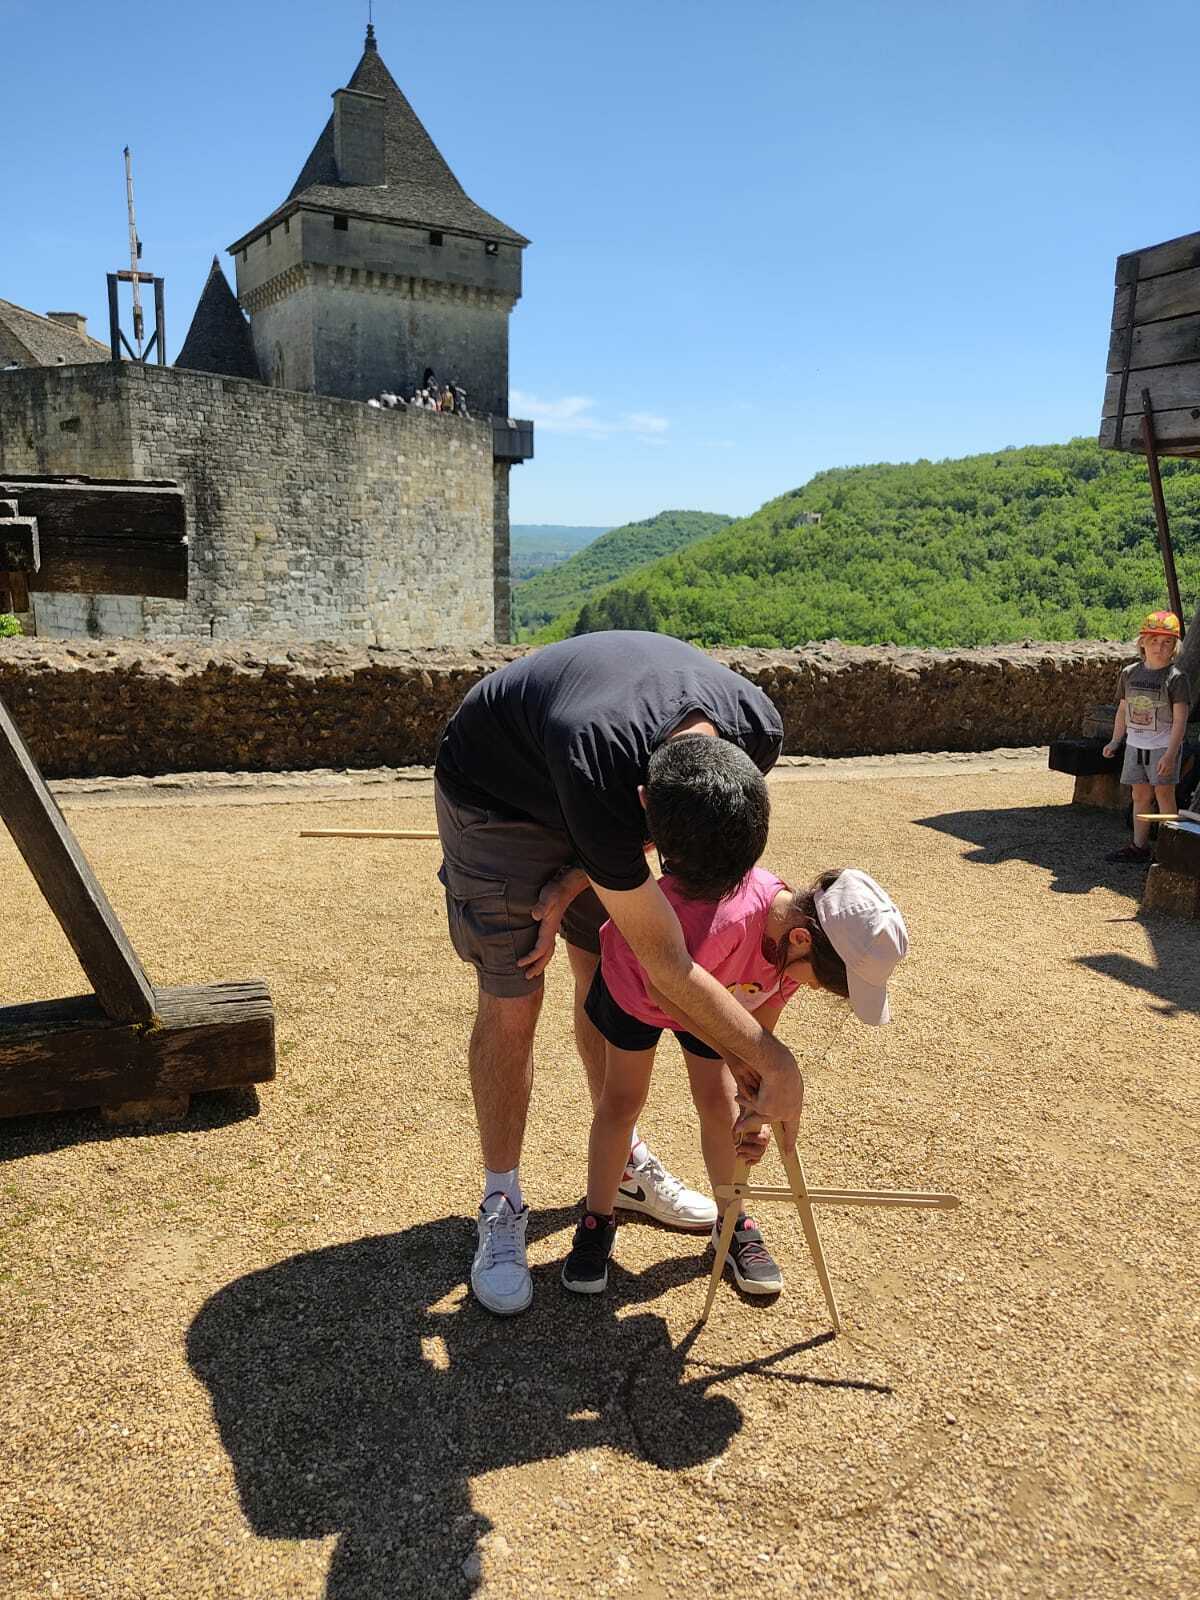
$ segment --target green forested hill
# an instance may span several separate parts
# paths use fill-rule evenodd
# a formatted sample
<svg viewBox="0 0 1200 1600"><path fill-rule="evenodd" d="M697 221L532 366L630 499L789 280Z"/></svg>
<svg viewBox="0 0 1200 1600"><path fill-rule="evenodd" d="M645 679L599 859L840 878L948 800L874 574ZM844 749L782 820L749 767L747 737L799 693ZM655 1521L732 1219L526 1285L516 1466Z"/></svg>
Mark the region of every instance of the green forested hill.
<svg viewBox="0 0 1200 1600"><path fill-rule="evenodd" d="M513 617L518 629L525 632L542 627L566 611L576 611L589 596L637 567L702 538L729 524L734 519L721 514L683 511L664 511L656 516L610 530L564 562L513 587Z"/></svg>
<svg viewBox="0 0 1200 1600"><path fill-rule="evenodd" d="M824 472L714 536L640 570L538 636L544 638L614 626L654 627L703 644L793 645L835 637L847 642L961 646L1034 638L1045 640L1129 637L1141 612L1167 603L1146 470L1140 459L1102 450L1088 439L1063 444L1007 450L955 460L839 469ZM1195 603L1200 586L1200 462L1163 460L1162 469L1185 608ZM820 512L819 526L803 520Z"/></svg>

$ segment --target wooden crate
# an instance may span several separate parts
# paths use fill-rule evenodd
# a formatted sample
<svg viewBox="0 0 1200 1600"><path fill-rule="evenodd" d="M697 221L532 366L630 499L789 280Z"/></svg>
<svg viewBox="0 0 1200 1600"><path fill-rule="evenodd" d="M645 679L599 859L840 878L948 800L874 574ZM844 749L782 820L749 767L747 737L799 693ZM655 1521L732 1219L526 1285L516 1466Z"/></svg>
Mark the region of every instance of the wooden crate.
<svg viewBox="0 0 1200 1600"><path fill-rule="evenodd" d="M1159 455L1200 456L1200 233L1196 233L1120 256L1117 261L1115 296L1099 442L1102 447L1142 453L1143 390L1149 391Z"/></svg>

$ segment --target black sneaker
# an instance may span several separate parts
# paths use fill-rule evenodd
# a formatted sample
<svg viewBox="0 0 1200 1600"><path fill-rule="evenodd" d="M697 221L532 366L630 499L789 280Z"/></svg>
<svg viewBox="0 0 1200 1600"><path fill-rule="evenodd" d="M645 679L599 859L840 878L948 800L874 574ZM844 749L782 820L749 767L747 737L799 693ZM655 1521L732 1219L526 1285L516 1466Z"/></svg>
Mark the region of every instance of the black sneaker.
<svg viewBox="0 0 1200 1600"><path fill-rule="evenodd" d="M1105 859L1109 863L1145 863L1151 861L1153 852L1148 846L1140 847L1130 844L1106 855Z"/></svg>
<svg viewBox="0 0 1200 1600"><path fill-rule="evenodd" d="M749 1294L758 1295L776 1294L782 1289L784 1280L780 1269L766 1247L761 1232L753 1219L743 1215L739 1219L734 1231L727 1262L740 1289ZM720 1222L712 1233L712 1242L715 1250L720 1236Z"/></svg>
<svg viewBox="0 0 1200 1600"><path fill-rule="evenodd" d="M593 1294L602 1292L607 1286L608 1264L614 1244L617 1226L615 1216L603 1217L585 1209L576 1229L571 1250L563 1266L561 1276L564 1286L577 1293Z"/></svg>

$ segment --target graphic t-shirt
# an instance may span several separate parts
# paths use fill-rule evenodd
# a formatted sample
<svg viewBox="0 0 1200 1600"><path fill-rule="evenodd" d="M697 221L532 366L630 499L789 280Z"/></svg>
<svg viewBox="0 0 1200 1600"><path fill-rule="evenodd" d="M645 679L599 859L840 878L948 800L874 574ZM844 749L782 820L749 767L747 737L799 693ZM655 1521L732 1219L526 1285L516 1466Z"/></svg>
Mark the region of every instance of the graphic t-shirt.
<svg viewBox="0 0 1200 1600"><path fill-rule="evenodd" d="M1118 683L1118 698L1125 701L1127 743L1137 749L1156 749L1166 747L1170 741L1174 704L1190 702L1188 679L1173 664L1153 670L1140 660L1122 667Z"/></svg>
<svg viewBox="0 0 1200 1600"><path fill-rule="evenodd" d="M786 1002L800 987L791 979L778 980L774 962L762 951L770 906L787 884L771 873L756 866L732 895L717 903L687 900L669 874L659 880L661 889L678 916L687 949L698 966L711 974L750 1012L778 995ZM648 996L646 975L619 929L610 919L600 931L602 977L621 1009L643 1022L659 1028L677 1028L679 1023L655 1006Z"/></svg>
<svg viewBox="0 0 1200 1600"><path fill-rule="evenodd" d="M649 877L643 847L648 836L638 792L652 752L689 712L699 712L713 724L720 737L739 746L765 774L780 756L783 729L779 713L762 690L694 647L669 636L637 631L610 631L573 638L542 648L484 678L469 691L444 732L436 760L436 777L452 800L566 832L586 873L605 889L635 889Z"/></svg>

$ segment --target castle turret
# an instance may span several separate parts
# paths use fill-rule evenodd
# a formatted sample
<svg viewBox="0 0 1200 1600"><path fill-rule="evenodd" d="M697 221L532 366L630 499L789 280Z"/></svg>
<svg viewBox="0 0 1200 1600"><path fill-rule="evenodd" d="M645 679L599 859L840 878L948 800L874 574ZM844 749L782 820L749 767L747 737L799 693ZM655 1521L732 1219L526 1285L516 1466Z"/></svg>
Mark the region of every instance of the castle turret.
<svg viewBox="0 0 1200 1600"><path fill-rule="evenodd" d="M258 380L260 372L249 327L223 273L218 258L214 255L211 268L186 337L174 364L178 367Z"/></svg>
<svg viewBox="0 0 1200 1600"><path fill-rule="evenodd" d="M284 204L229 247L235 258L239 301L249 314L259 366L268 382L291 389L363 400L388 389L405 392L422 383L427 370L464 387L472 413L506 418L508 411L508 316L521 292L521 255L528 240L474 204L462 188L380 57L370 26L364 53L347 87L333 92L334 110ZM528 453L520 445L498 443L498 456L513 461Z"/></svg>

